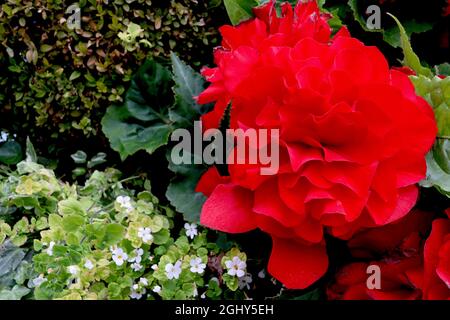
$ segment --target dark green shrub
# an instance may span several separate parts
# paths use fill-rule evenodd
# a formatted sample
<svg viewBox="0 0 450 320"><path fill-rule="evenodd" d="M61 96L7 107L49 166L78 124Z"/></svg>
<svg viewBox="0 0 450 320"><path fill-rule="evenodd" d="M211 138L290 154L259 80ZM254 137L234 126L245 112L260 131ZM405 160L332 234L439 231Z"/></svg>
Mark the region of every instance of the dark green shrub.
<svg viewBox="0 0 450 320"><path fill-rule="evenodd" d="M220 13L222 8L212 3L218 1L184 0L79 0L81 11L81 28L72 30L68 26L67 21L73 12L65 13L73 1L55 0L7 0L0 8L0 94L1 126L19 134L19 138L27 135L34 136L38 145L46 148L55 144L58 148L82 136L95 136L99 131L99 122L107 106L120 101L132 75L148 54L165 59L172 50L191 65L205 64L204 57L210 57L211 47L218 44L217 26L223 23L222 18L213 21L211 17L226 17ZM138 40L147 40L135 46L132 51L126 49L125 44L118 35L125 32L129 23L135 23L144 29Z"/></svg>

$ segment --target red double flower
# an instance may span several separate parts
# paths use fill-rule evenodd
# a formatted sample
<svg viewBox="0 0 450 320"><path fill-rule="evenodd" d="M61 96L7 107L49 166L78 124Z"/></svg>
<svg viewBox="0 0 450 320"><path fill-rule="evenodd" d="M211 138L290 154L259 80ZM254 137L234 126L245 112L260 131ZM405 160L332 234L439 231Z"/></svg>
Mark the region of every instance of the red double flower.
<svg viewBox="0 0 450 320"><path fill-rule="evenodd" d="M230 127L234 129L280 129L280 168L277 174L267 176L260 173L261 165L247 164L232 164L228 166L229 176L221 177L213 166L200 180L197 190L209 196L201 212L201 223L208 227L230 233L239 233L258 228L272 235L273 245L268 270L288 288L306 288L324 274L328 266L324 237L324 231L345 240L362 228L381 226L397 220L406 215L415 204L418 192L416 185L426 173L425 155L435 139L436 126L432 110L424 100L416 95L412 84L405 74L390 69L386 60L377 48L367 46L349 35L346 29L339 31L332 39L326 16L321 15L315 2L299 3L294 9L288 4L282 5L281 16L277 15L273 1L254 10L256 17L235 27L222 26L223 45L214 54L217 67L203 70L203 74L211 84L198 98L199 103L215 102L215 108L201 119L205 128L217 128L227 106L231 104Z"/></svg>
<svg viewBox="0 0 450 320"><path fill-rule="evenodd" d="M437 219L432 222L433 214L428 212L413 211L412 213L394 224L384 227L362 232L349 241L353 256L364 261L350 264L343 267L337 274L335 279L327 290L328 299L358 300L363 299L386 300L403 300L407 299L440 300L450 299L450 219ZM367 281L370 275L367 271L368 266L378 266L380 270L380 288L373 288L368 286Z"/></svg>

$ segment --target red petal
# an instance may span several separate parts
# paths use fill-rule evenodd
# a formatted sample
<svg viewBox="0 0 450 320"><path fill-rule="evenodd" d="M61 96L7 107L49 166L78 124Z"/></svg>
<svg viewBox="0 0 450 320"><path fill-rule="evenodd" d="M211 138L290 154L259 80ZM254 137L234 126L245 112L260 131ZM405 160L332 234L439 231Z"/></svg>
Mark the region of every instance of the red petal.
<svg viewBox="0 0 450 320"><path fill-rule="evenodd" d="M200 220L201 224L209 228L230 233L241 233L249 231L256 228L256 220L253 212L251 208L253 203L253 194L248 190L232 184L221 184L216 187L203 206Z"/></svg>
<svg viewBox="0 0 450 320"><path fill-rule="evenodd" d="M324 245L312 245L310 246L302 244L291 239L284 239L272 237L273 245L268 267L269 273L284 284L288 289L303 289L308 287L324 275L328 267L328 259L325 247Z"/></svg>
<svg viewBox="0 0 450 320"><path fill-rule="evenodd" d="M207 196L210 196L213 191L218 184L222 184L227 183L229 182L230 178L229 176L220 176L219 172L215 166L214 166L212 167L211 167L203 174L198 183L195 190L196 192L200 192Z"/></svg>

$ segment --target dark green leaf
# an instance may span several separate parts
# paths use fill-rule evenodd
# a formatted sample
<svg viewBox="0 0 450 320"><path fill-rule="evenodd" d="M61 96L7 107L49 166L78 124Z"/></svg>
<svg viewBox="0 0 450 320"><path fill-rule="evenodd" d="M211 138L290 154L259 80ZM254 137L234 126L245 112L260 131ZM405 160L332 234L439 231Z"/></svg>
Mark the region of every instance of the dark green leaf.
<svg viewBox="0 0 450 320"><path fill-rule="evenodd" d="M322 294L320 289L316 289L297 297L296 297L291 300L320 300Z"/></svg>
<svg viewBox="0 0 450 320"><path fill-rule="evenodd" d="M187 127L192 126L192 122L197 119L202 110L200 105L198 105L194 97L198 96L204 89L204 82L203 77L188 66L179 59L176 54L172 53L171 55L173 78L175 85L173 89L175 96L175 105L170 111L169 115L171 120L179 127Z"/></svg>
<svg viewBox="0 0 450 320"><path fill-rule="evenodd" d="M168 151L166 157L169 163L169 170L177 174L170 183L166 192L166 197L179 213L183 213L185 220L192 222L199 222L200 212L206 198L202 193L194 192L198 181L206 169L203 165L198 165L192 164L195 156L191 154L191 164L183 164L177 165L173 163L172 158L176 155L172 155L170 151Z"/></svg>
<svg viewBox="0 0 450 320"><path fill-rule="evenodd" d="M414 52L412 48L410 43L409 38L404 28L398 19L393 15L388 13L388 15L392 17L395 21L399 29L401 47L403 51L404 56L403 65L407 66L414 70L418 75L423 75L428 77L432 77L432 73L429 69L422 66L419 58Z"/></svg>
<svg viewBox="0 0 450 320"><path fill-rule="evenodd" d="M3 164L11 165L16 164L22 160L22 150L21 145L14 141L8 141L6 142L0 146L0 162L5 163Z"/></svg>
<svg viewBox="0 0 450 320"><path fill-rule="evenodd" d="M422 33L430 30L434 27L432 23L420 23L414 20L410 21L406 21L404 24L404 28L407 35L409 38L413 34ZM383 39L393 47L401 47L402 42L401 41L400 31L397 27L394 27L383 30Z"/></svg>
<svg viewBox="0 0 450 320"><path fill-rule="evenodd" d="M169 107L173 102L173 95L171 89L172 82L170 73L164 67L152 60L148 60L139 70L133 78L131 85L126 95L124 104L120 106L113 106L108 109L102 121L103 131L110 141L111 146L114 150L118 151L122 159L133 154L139 150L145 150L149 153L153 153L159 147L167 144L169 136L173 129L172 123L169 118Z"/></svg>
<svg viewBox="0 0 450 320"><path fill-rule="evenodd" d="M253 8L259 5L259 2L256 0L224 0L224 4L231 22L234 26L238 24L253 17L252 7Z"/></svg>

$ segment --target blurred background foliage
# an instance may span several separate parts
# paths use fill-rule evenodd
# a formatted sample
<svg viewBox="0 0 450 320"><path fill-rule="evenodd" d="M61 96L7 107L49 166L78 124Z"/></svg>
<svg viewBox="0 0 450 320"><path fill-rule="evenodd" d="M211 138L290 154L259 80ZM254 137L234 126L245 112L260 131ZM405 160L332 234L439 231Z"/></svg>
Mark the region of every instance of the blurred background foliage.
<svg viewBox="0 0 450 320"><path fill-rule="evenodd" d="M218 27L227 21L220 1L182 0L82 0L78 2L81 11L81 29L70 30L67 21L73 12L66 12L69 6L77 2L65 0L5 0L0 8L0 128L16 134L19 141L31 136L40 153L53 158L66 157L79 146L97 151L108 146L100 131L100 120L109 105L121 102L124 92L128 88L131 77L147 56L153 56L163 61L168 58L171 51L176 52L184 61L198 69L212 58L212 48L219 44ZM126 34L129 24L137 24L142 30L138 38L143 41L131 50L118 35Z"/></svg>

